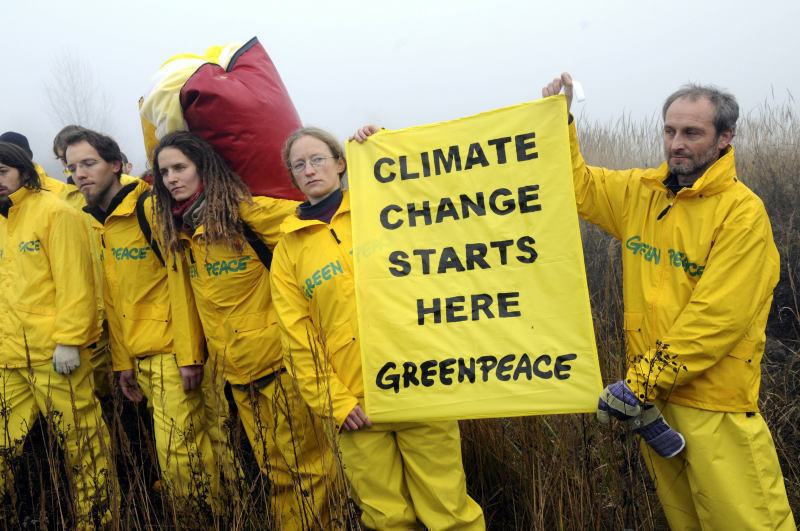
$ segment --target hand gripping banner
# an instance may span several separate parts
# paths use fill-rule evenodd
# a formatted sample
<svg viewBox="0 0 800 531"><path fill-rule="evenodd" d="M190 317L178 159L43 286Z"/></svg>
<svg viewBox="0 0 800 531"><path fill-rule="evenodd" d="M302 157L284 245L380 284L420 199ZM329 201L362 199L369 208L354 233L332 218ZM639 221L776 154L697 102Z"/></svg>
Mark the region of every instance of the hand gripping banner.
<svg viewBox="0 0 800 531"><path fill-rule="evenodd" d="M411 421L586 412L594 411L602 387L592 324L573 186L565 101L562 95L457 120L396 131L380 131L362 144L347 143L352 203L353 247L367 414L374 421Z"/></svg>
<svg viewBox="0 0 800 531"><path fill-rule="evenodd" d="M174 130L189 130L208 141L242 179L254 195L263 195L280 198L303 200L302 194L291 185L288 172L280 156L281 147L290 134L301 126L301 122L277 70L259 41L255 37L243 45L236 43L209 48L204 56L180 54L165 62L151 80L151 87L140 102L140 113L148 158L152 160L152 151L160 138Z"/></svg>

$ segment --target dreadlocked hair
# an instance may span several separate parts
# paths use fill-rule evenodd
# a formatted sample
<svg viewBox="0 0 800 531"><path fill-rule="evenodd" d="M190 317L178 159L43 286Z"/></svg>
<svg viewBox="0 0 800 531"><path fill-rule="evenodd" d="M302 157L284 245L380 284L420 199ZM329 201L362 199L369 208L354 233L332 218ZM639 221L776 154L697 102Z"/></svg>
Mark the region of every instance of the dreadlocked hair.
<svg viewBox="0 0 800 531"><path fill-rule="evenodd" d="M243 224L239 214L239 205L241 201L253 202L250 191L237 174L233 172L225 161L206 140L188 131L177 131L165 135L156 147L153 154L153 166L156 218L162 237L163 246L169 253L177 253L181 251L181 244L179 239L180 221L175 219L172 213L172 208L175 202L165 185L158 159L161 151L167 148L177 149L193 163L204 187L205 205L202 215L203 235L207 249L211 244L221 244L240 251L244 245Z"/></svg>

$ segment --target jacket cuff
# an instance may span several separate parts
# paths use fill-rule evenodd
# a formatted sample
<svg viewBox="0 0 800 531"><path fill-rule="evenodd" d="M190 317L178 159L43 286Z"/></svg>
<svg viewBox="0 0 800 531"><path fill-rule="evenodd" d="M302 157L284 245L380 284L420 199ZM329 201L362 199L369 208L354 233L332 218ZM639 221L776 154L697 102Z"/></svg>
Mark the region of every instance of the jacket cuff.
<svg viewBox="0 0 800 531"><path fill-rule="evenodd" d="M358 400L355 396L351 396L339 401L333 413L333 417L335 422L335 427L338 433L349 414L355 406L359 404Z"/></svg>
<svg viewBox="0 0 800 531"><path fill-rule="evenodd" d="M679 367L675 359L676 355L671 356L657 348L651 348L643 355L636 357L631 363L626 375L626 382L633 391L638 399L645 403L654 401L658 394L657 389L665 390L667 394L676 386L676 380Z"/></svg>
<svg viewBox="0 0 800 531"><path fill-rule="evenodd" d="M133 358L125 357L113 357L112 360L112 367L115 372L132 369L135 368L135 361Z"/></svg>

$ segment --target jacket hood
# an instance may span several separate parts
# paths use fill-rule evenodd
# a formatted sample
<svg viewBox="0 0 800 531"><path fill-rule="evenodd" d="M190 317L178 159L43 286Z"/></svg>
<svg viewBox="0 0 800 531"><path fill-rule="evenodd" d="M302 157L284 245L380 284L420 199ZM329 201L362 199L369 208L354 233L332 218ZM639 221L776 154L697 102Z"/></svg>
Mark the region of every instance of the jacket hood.
<svg viewBox="0 0 800 531"><path fill-rule="evenodd" d="M717 161L709 167L703 175L695 181L691 187L686 187L679 192L680 196L689 197L704 195L709 196L723 191L733 185L738 181L735 168L734 147L729 145L723 152ZM650 189L662 191L667 189L663 182L669 174L669 169L666 160L657 170L642 177L642 182Z"/></svg>

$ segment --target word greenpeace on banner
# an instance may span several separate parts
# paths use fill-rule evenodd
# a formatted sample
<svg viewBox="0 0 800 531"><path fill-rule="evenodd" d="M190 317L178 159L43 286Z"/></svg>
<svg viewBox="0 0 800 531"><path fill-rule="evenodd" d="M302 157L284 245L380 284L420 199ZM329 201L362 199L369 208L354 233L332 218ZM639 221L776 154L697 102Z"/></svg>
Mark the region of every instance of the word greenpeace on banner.
<svg viewBox="0 0 800 531"><path fill-rule="evenodd" d="M437 418L466 418L593 410L601 388L571 178L571 162L564 99L553 98L453 121L399 131L380 131L361 144L347 143L357 304L367 413L376 421L416 421ZM323 269L304 282L307 295L327 279Z"/></svg>
<svg viewBox="0 0 800 531"><path fill-rule="evenodd" d="M409 361L403 363L400 368L393 362L387 362L377 373L377 385L380 389L389 390L399 393L401 387L405 389L414 386L432 387L437 382L447 386L464 383L488 382L490 377L500 381L518 380L522 378L530 381L536 378L544 380L555 378L559 380L568 380L571 367L567 362L576 359L577 355L573 353L558 355L554 357L548 354L542 354L532 359L526 352L519 357L515 354L509 354L499 358L493 355L487 355L476 358L450 358L439 361L435 360L427 360L418 365Z"/></svg>

